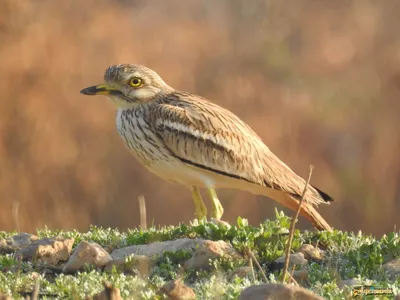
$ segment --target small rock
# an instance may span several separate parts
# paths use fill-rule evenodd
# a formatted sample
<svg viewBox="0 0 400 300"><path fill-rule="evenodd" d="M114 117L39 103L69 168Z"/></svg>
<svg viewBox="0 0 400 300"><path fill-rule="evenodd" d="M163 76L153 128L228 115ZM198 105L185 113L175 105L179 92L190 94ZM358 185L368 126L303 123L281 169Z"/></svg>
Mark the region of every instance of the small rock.
<svg viewBox="0 0 400 300"><path fill-rule="evenodd" d="M289 259L289 267L291 268L295 265L304 265L308 263L308 261L304 258L304 254L302 253L293 253L295 254L290 254ZM275 270L276 269L277 270L283 268L286 256L285 255L281 257L280 257L277 259L275 261L272 265L274 266L270 267Z"/></svg>
<svg viewBox="0 0 400 300"><path fill-rule="evenodd" d="M194 239L184 238L171 241L157 242L145 245L136 245L114 250L111 254L113 259L123 258L127 257L131 255L144 255L150 257L157 256L161 256L164 251L168 251L175 252L179 250L193 250L200 246L206 240L200 239Z"/></svg>
<svg viewBox="0 0 400 300"><path fill-rule="evenodd" d="M39 273L35 272L31 272L30 274L29 272L29 277L35 281L41 276Z"/></svg>
<svg viewBox="0 0 400 300"><path fill-rule="evenodd" d="M194 291L179 280L172 280L167 283L160 289L159 293L165 294L172 300L191 300L196 298Z"/></svg>
<svg viewBox="0 0 400 300"><path fill-rule="evenodd" d="M181 250L186 251L192 251L194 252L199 249L209 248L211 252L212 251L216 252L220 252L219 257L223 254L234 254L239 255L233 248L230 244L223 241L219 241L215 242L207 240L201 239L194 239L184 238L171 241L157 242L145 245L136 245L114 250L111 255L113 259L124 258L131 255L144 255L148 257L157 257L162 255L165 251L174 252Z"/></svg>
<svg viewBox="0 0 400 300"><path fill-rule="evenodd" d="M64 266L62 271L65 273L69 273L77 271L85 265L93 265L100 268L104 267L112 258L109 253L96 243L90 243L86 241L82 241L76 248L68 261Z"/></svg>
<svg viewBox="0 0 400 300"><path fill-rule="evenodd" d="M0 292L0 300L13 300L13 298L11 296L7 295L4 294Z"/></svg>
<svg viewBox="0 0 400 300"><path fill-rule="evenodd" d="M400 258L399 258L392 260L383 264L383 268L388 274L391 279L395 280L396 277L400 276Z"/></svg>
<svg viewBox="0 0 400 300"><path fill-rule="evenodd" d="M319 296L304 288L292 285L286 284L261 284L250 286L243 290L239 297L239 300L273 300L286 299L309 300L323 300L323 298Z"/></svg>
<svg viewBox="0 0 400 300"><path fill-rule="evenodd" d="M26 246L35 241L38 240L38 237L34 235L27 233L21 233L12 237L12 244L17 246L22 247Z"/></svg>
<svg viewBox="0 0 400 300"><path fill-rule="evenodd" d="M346 286L350 286L349 287L358 285L362 285L362 282L358 279L352 278L354 279L350 279L340 280L337 282L337 286L341 289L342 289Z"/></svg>
<svg viewBox="0 0 400 300"><path fill-rule="evenodd" d="M22 233L18 234L13 236L13 237L6 239L1 239L0 242L0 253L11 253L15 252L37 240L37 236L27 233Z"/></svg>
<svg viewBox="0 0 400 300"><path fill-rule="evenodd" d="M90 300L118 300L122 299L120 294L120 290L118 288L114 288L111 284L107 283L104 283L104 285L105 289L101 292L91 297L88 297L85 299Z"/></svg>
<svg viewBox="0 0 400 300"><path fill-rule="evenodd" d="M118 272L122 272L127 275L133 275L135 276L139 274L144 277L148 276L153 263L147 256L141 255L136 255L129 258L129 260L126 258L115 259L111 260L105 265L104 270L106 272L111 272L114 266Z"/></svg>
<svg viewBox="0 0 400 300"><path fill-rule="evenodd" d="M32 261L37 263L41 263L49 265L57 265L61 261L67 261L70 255L74 241L74 238L56 238L54 239L48 238L38 240L34 241L21 249L14 256L21 258L25 261Z"/></svg>
<svg viewBox="0 0 400 300"><path fill-rule="evenodd" d="M239 258L241 257L232 246L232 245L224 241L213 241L207 240L202 244L201 244L190 259L184 265L185 269L206 269L210 268L210 259L213 260L220 257L227 256L235 258Z"/></svg>
<svg viewBox="0 0 400 300"><path fill-rule="evenodd" d="M308 270L294 270L292 276L296 281L296 282L302 285L307 285L308 279L308 274L309 276Z"/></svg>
<svg viewBox="0 0 400 300"><path fill-rule="evenodd" d="M305 259L310 260L312 260L316 262L320 262L323 260L325 252L318 248L317 248L310 244L304 244L299 248L298 252L301 253L303 253Z"/></svg>
<svg viewBox="0 0 400 300"><path fill-rule="evenodd" d="M243 278L250 276L252 272L251 268L248 266L244 266L242 267L236 268L231 274L229 278L231 280L236 277Z"/></svg>

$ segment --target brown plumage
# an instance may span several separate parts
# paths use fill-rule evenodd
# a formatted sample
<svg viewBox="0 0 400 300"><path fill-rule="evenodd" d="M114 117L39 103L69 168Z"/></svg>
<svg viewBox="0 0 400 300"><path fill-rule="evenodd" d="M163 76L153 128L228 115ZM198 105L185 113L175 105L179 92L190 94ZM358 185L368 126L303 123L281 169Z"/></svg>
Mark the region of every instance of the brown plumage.
<svg viewBox="0 0 400 300"><path fill-rule="evenodd" d="M103 94L108 96L118 107L117 120L117 129L129 150L147 169L168 181L176 182L191 188L196 207L196 215L200 218L206 217L206 209L199 192L199 188L207 188L213 202L212 217L220 219L223 213L223 209L216 195L215 188L234 188L266 196L293 210L297 209L299 200L305 185L305 180L297 175L285 164L274 155L253 130L233 113L202 97L188 93L175 90L164 82L158 74L146 67L138 65L118 65L107 68L105 75L105 84L86 88L80 92L87 95ZM301 213L318 229L331 231L332 229L312 206L333 201L328 195L311 186L307 191Z"/></svg>

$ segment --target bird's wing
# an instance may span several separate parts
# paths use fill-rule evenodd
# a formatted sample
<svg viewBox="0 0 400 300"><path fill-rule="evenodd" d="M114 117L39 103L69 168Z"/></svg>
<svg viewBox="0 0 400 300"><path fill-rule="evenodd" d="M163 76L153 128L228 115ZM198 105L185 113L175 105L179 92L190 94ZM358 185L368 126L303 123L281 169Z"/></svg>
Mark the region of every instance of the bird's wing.
<svg viewBox="0 0 400 300"><path fill-rule="evenodd" d="M298 176L287 166L275 156L252 129L231 112L201 97L181 92L175 92L166 99L154 105L151 111L150 120L151 125L168 150L182 162L227 176L297 195L301 195L305 182L302 178ZM316 204L323 201L316 190L312 190L315 200Z"/></svg>

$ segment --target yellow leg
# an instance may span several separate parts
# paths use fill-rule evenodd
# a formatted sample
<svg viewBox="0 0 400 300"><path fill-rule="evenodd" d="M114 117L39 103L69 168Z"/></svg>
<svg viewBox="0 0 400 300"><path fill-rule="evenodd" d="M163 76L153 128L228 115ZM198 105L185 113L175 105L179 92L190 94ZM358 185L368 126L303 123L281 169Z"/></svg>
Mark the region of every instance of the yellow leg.
<svg viewBox="0 0 400 300"><path fill-rule="evenodd" d="M213 188L208 188L209 195L212 201L212 215L211 213L212 218L219 220L220 220L223 214L224 210L219 200L215 189Z"/></svg>
<svg viewBox="0 0 400 300"><path fill-rule="evenodd" d="M199 188L196 186L192 186L192 196L194 201L195 207L195 214L197 218L199 221L206 218L207 216L207 209L202 199Z"/></svg>

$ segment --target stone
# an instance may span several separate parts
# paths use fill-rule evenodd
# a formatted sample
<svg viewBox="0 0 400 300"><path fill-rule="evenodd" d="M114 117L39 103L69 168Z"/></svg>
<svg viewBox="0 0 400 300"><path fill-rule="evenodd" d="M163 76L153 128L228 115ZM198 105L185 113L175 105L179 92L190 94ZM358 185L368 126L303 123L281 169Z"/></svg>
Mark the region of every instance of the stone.
<svg viewBox="0 0 400 300"><path fill-rule="evenodd" d="M76 248L66 264L64 266L62 271L65 273L70 273L75 272L81 269L85 265L91 265L100 268L104 267L108 262L112 260L112 258L109 253L96 243L90 243L86 241L82 241Z"/></svg>
<svg viewBox="0 0 400 300"><path fill-rule="evenodd" d="M36 263L54 266L63 261L67 261L70 255L74 241L74 238L44 238L42 239L36 240L26 245L16 252L15 257L20 258L24 261L31 261Z"/></svg>
<svg viewBox="0 0 400 300"><path fill-rule="evenodd" d="M37 236L27 233L19 233L21 234L14 235L14 236L7 239L1 239L0 242L0 253L13 253L30 244L38 239Z"/></svg>
<svg viewBox="0 0 400 300"><path fill-rule="evenodd" d="M13 300L13 298L11 296L7 295L4 294L0 292L0 300Z"/></svg>
<svg viewBox="0 0 400 300"><path fill-rule="evenodd" d="M383 264L383 268L388 274L391 279L394 280L398 277L400 276L400 258L399 258L386 262L387 263Z"/></svg>
<svg viewBox="0 0 400 300"><path fill-rule="evenodd" d="M243 290L238 299L241 300L272 300L289 299L304 300L321 300L325 299L321 297L304 288L297 286L286 284L282 284L273 283L269 284L263 284L250 286Z"/></svg>
<svg viewBox="0 0 400 300"><path fill-rule="evenodd" d="M91 297L88 297L85 299L90 300L118 300L122 299L120 294L120 290L118 288L114 288L111 284L107 283L104 283L104 285L105 289L101 292Z"/></svg>
<svg viewBox="0 0 400 300"><path fill-rule="evenodd" d="M310 244L303 244L299 249L297 252L299 253L303 253L305 259L307 260L311 260L316 262L320 262L323 260L325 252L318 248L317 248Z"/></svg>
<svg viewBox="0 0 400 300"><path fill-rule="evenodd" d="M355 278L351 279L340 280L337 282L337 286L341 289L342 289L346 286L350 286L349 287L358 285L362 285L362 282L358 279Z"/></svg>
<svg viewBox="0 0 400 300"><path fill-rule="evenodd" d="M308 270L294 270L292 276L296 281L297 283L304 286L304 285L308 285L308 274L309 276Z"/></svg>
<svg viewBox="0 0 400 300"><path fill-rule="evenodd" d="M104 270L106 272L111 272L114 266L117 271L118 271L123 273L127 275L135 275L133 276L139 275L145 277L147 277L153 264L149 257L142 255L134 255L128 259L126 258L115 259L111 260L105 265Z"/></svg>
<svg viewBox="0 0 400 300"><path fill-rule="evenodd" d="M205 240L198 248L193 255L184 265L184 269L201 269L205 270L210 268L210 260L216 259L220 257L224 257L241 258L240 254L233 248L231 244L221 240L217 241Z"/></svg>
<svg viewBox="0 0 400 300"><path fill-rule="evenodd" d="M289 267L291 268L295 265L304 265L308 263L308 261L304 258L304 254L299 252L299 253L290 254L289 259ZM284 255L274 261L272 269L279 269L283 268L286 256Z"/></svg>
<svg viewBox="0 0 400 300"><path fill-rule="evenodd" d="M113 259L118 259L127 257L131 255L143 255L151 258L156 257L162 256L165 251L174 252L182 250L185 251L191 251L198 254L197 255L201 254L201 251L206 252L213 252L216 256L229 255L237 257L241 257L234 249L230 244L223 241L213 241L201 239L194 239L184 238L171 241L157 242L145 245L136 245L114 250L111 254Z"/></svg>
<svg viewBox="0 0 400 300"><path fill-rule="evenodd" d="M38 240L38 237L32 234L26 233L22 233L15 235L11 238L12 240L12 244L21 247L26 246L35 241Z"/></svg>
<svg viewBox="0 0 400 300"><path fill-rule="evenodd" d="M196 299L196 296L194 292L191 288L187 286L179 280L172 280L163 285L164 286L160 289L159 293L167 295L171 300L191 300Z"/></svg>
<svg viewBox="0 0 400 300"><path fill-rule="evenodd" d="M233 270L229 277L230 281L231 280L236 277L243 278L250 276L251 276L252 272L251 267L247 266L242 266L244 267L235 268L237 269Z"/></svg>
<svg viewBox="0 0 400 300"><path fill-rule="evenodd" d="M114 250L111 254L113 259L125 258L131 255L144 255L150 257L157 256L161 256L164 251L168 251L175 252L179 250L188 250L193 251L201 245L206 240L200 239L194 239L184 238L171 241L157 242L145 245L136 245Z"/></svg>
<svg viewBox="0 0 400 300"><path fill-rule="evenodd" d="M213 259L224 256L228 256L236 258L240 258L241 257L231 245L224 241L213 241L201 239L191 239L185 238L172 241L158 242L146 245L137 245L114 250L111 254L113 259L123 259L131 255L137 256L138 255L143 255L153 259L160 256L166 251L174 252L182 250L194 252L193 256L185 263L185 267L190 268L205 269L209 268L209 259Z"/></svg>

